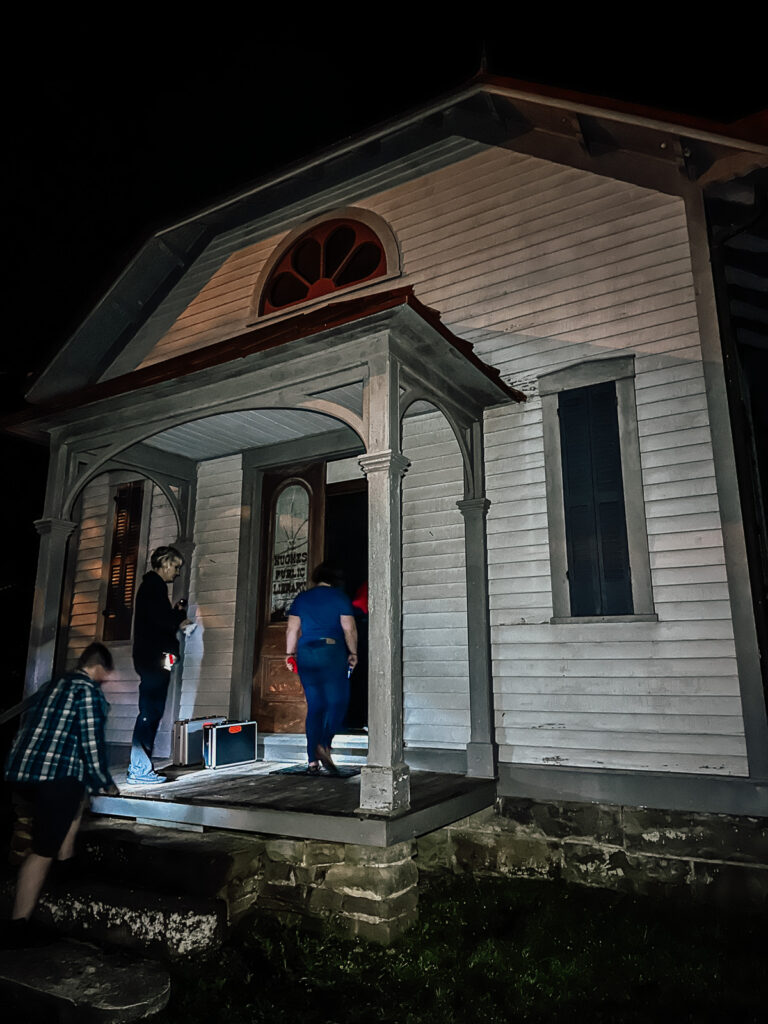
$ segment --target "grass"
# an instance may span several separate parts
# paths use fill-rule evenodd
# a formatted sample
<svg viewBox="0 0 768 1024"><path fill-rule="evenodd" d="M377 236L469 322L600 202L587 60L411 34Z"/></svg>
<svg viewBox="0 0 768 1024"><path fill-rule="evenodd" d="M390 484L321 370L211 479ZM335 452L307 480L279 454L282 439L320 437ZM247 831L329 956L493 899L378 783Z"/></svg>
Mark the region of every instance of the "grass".
<svg viewBox="0 0 768 1024"><path fill-rule="evenodd" d="M318 936L283 925L263 915L244 923L229 944L210 961L175 965L171 1003L156 1024L261 1024L374 1024L440 1024L580 1021L603 1022L763 1022L768 998L765 967L768 944L764 919L730 917L706 907L681 908L608 892L526 880L478 880L465 876L434 878L420 896L420 923L390 948L342 939L328 931Z"/></svg>

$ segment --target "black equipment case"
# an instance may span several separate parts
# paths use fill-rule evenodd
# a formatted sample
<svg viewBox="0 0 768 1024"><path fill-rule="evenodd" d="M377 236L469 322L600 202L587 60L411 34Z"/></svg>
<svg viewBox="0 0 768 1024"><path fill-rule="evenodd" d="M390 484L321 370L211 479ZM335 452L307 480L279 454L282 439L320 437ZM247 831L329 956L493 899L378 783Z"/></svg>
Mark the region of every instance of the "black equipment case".
<svg viewBox="0 0 768 1024"><path fill-rule="evenodd" d="M174 765L179 766L198 764L203 762L203 731L206 724L210 725L223 723L227 719L223 716L210 716L175 721L173 731L172 759Z"/></svg>
<svg viewBox="0 0 768 1024"><path fill-rule="evenodd" d="M205 724L203 730L203 758L205 767L213 769L253 763L257 760L257 723L253 721L230 722L226 721L220 724Z"/></svg>

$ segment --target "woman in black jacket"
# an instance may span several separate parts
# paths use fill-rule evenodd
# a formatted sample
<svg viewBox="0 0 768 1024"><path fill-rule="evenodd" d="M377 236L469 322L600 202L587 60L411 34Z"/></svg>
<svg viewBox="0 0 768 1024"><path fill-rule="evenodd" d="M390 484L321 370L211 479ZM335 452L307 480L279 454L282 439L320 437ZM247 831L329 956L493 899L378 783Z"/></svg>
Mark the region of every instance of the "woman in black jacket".
<svg viewBox="0 0 768 1024"><path fill-rule="evenodd" d="M136 595L134 625L133 662L140 679L139 692L139 712L133 734L130 764L127 779L128 784L158 784L168 780L154 771L151 759L156 733L164 712L170 679L166 656L179 654L178 630L189 624L182 601L172 607L168 595L168 585L176 579L183 564L183 557L176 548L165 546L156 549L151 556L151 571L146 573Z"/></svg>

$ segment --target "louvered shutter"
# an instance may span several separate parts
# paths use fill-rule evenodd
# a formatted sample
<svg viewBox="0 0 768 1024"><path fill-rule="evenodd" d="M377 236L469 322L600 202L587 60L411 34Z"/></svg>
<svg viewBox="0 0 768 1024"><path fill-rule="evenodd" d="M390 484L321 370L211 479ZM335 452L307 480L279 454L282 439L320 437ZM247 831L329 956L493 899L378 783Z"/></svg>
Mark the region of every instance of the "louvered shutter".
<svg viewBox="0 0 768 1024"><path fill-rule="evenodd" d="M115 513L109 577L103 637L105 641L130 640L133 604L135 593L143 495L143 482L136 481L119 487L115 494Z"/></svg>
<svg viewBox="0 0 768 1024"><path fill-rule="evenodd" d="M632 614L633 609L623 490L615 382L601 384L562 392L559 399L559 409L570 599L572 616Z"/></svg>

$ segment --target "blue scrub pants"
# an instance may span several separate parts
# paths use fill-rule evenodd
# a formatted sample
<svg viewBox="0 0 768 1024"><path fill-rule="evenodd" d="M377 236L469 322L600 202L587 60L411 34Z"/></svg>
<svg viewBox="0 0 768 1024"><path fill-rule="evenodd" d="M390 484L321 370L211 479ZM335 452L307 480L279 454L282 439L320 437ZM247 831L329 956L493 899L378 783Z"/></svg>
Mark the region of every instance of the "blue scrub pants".
<svg viewBox="0 0 768 1024"><path fill-rule="evenodd" d="M164 712L170 679L170 672L163 669L140 671L139 700L139 714L136 721L133 734L129 774L135 776L145 776L153 771L152 755L156 734Z"/></svg>
<svg viewBox="0 0 768 1024"><path fill-rule="evenodd" d="M299 643L297 654L297 665L301 683L307 700L306 730L308 759L311 763L317 759L316 754L318 745L329 749L334 737L341 727L348 707L350 689L346 645L343 641L329 644L322 640Z"/></svg>

